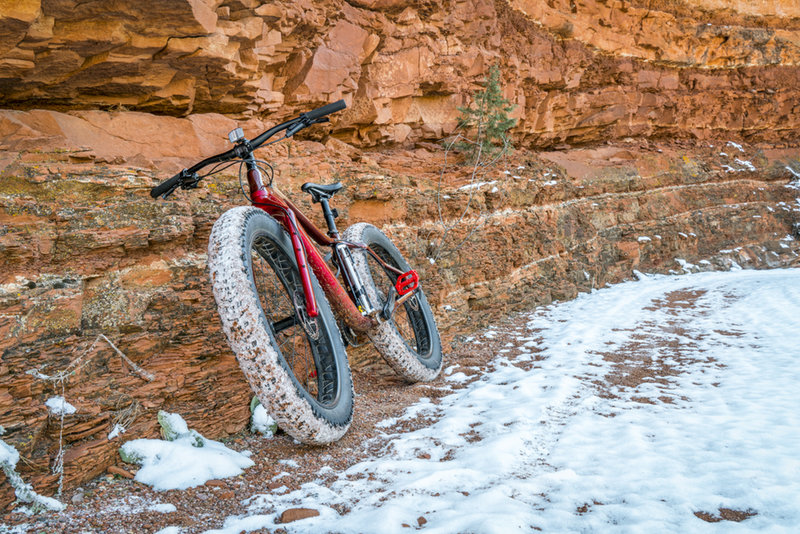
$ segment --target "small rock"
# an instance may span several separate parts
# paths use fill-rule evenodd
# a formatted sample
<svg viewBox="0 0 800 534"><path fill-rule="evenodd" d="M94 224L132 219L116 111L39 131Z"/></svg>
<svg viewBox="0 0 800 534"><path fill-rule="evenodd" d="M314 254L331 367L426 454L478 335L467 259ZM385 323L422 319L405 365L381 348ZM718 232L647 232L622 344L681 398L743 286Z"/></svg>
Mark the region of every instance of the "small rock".
<svg viewBox="0 0 800 534"><path fill-rule="evenodd" d="M72 504L80 504L84 499L84 494L82 490L78 489L71 499Z"/></svg>
<svg viewBox="0 0 800 534"><path fill-rule="evenodd" d="M224 481L216 479L211 479L211 480L206 481L205 486L212 487L224 487L227 485Z"/></svg>
<svg viewBox="0 0 800 534"><path fill-rule="evenodd" d="M288 523L299 520L319 516L320 514L318 510L306 508L293 508L284 511L281 515L278 522L281 523Z"/></svg>
<svg viewBox="0 0 800 534"><path fill-rule="evenodd" d="M420 527L426 524L427 522L427 520L422 516L420 516L417 521Z"/></svg>
<svg viewBox="0 0 800 534"><path fill-rule="evenodd" d="M230 490L220 493L219 498L224 499L231 499L235 497L235 495L234 491Z"/></svg>
<svg viewBox="0 0 800 534"><path fill-rule="evenodd" d="M107 468L107 472L110 474L115 475L130 479L136 478L134 474L128 471L117 466L112 465Z"/></svg>

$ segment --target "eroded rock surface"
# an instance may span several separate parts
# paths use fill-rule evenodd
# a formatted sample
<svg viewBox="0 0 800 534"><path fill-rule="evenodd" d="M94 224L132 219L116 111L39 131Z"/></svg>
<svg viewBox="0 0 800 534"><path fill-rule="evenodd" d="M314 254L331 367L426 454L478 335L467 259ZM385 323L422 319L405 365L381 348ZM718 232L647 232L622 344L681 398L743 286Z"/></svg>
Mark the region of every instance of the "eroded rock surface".
<svg viewBox="0 0 800 534"><path fill-rule="evenodd" d="M226 147L225 133L240 123L250 137L276 121L342 97L349 109L301 139L261 151L275 166L277 183L321 224L316 208L298 189L303 182L343 180L348 187L335 198L341 228L359 220L382 226L419 269L448 347L460 333L517 309L564 298L633 276L633 270L661 272L798 265L800 215L800 14L794 0L750 2L639 0L398 2L394 0L302 0L269 4L246 0L174 0L154 4L129 1L24 0L0 3L0 108L0 158L0 424L22 456L20 472L48 495L58 486L52 467L63 444L66 487L77 484L117 463L120 441L157 435L156 411L179 412L192 427L214 439L246 428L251 393L221 333L207 279L205 250L213 221L227 208L243 203L235 174L208 178L201 189L178 193L174 200L153 202L148 189L181 168ZM494 62L501 65L506 96L515 104L517 152L470 180L469 168L446 164L439 140L455 129L457 112ZM387 371L368 348L349 352L355 368ZM62 394L77 410L63 419L48 412L44 402ZM101 339L102 333L155 379L148 382ZM53 374L71 365L74 372L61 383L42 380L27 371ZM7 484L0 484L0 506L13 498Z"/></svg>
<svg viewBox="0 0 800 534"><path fill-rule="evenodd" d="M235 175L209 177L200 190L177 193L172 201L152 201L148 189L190 160L178 158L172 143L148 144L148 128L130 129L106 139L101 149L90 147L100 125L140 123L143 114L87 112L70 115L39 111L10 113L28 131L3 158L0 185L0 407L0 424L26 460L20 469L43 491L52 493L58 479L50 470L57 451L62 421L43 406L50 397L61 393L78 411L64 417L65 481L68 487L101 473L117 461L120 441L157 434L155 414L159 409L179 413L205 436L218 437L246 428L251 393L221 332L207 278L205 249L213 221L227 208L243 203ZM470 179L467 167L445 166L443 151L434 144L369 154L331 139L326 143L295 141L266 149L262 155L275 164L279 186L322 225L318 210L298 188L302 182L343 180L348 187L334 198L341 229L356 221L369 221L383 228L418 267L448 348L456 335L517 309L561 299L631 277L634 269L659 272L798 265L798 149L774 149L729 143L654 143L635 141L592 148L535 153L520 149L487 174ZM166 137L184 138L212 153L221 140L208 133L216 128L225 133L230 120L218 115L185 119L155 117L150 127ZM354 368L388 372L369 347L349 352ZM108 336L128 357L156 378L148 383L101 339L91 348L99 333ZM62 386L27 374L33 369L50 376L80 359ZM124 435L108 438L117 423L127 428ZM25 148L33 139L41 139L41 149Z"/></svg>
<svg viewBox="0 0 800 534"><path fill-rule="evenodd" d="M173 0L153 5L132 1L23 0L0 10L0 106L30 109L129 109L177 116L211 112L279 120L316 105L344 98L351 109L336 120L336 136L359 145L438 139L456 129L456 107L465 103L490 64L501 64L507 97L517 106L518 133L529 145L553 146L563 142L586 143L630 136L732 136L736 139L780 141L797 139L800 68L800 15L794 0L768 2L572 0L545 2L534 0L452 0L444 3L307 0L263 4L249 0Z"/></svg>

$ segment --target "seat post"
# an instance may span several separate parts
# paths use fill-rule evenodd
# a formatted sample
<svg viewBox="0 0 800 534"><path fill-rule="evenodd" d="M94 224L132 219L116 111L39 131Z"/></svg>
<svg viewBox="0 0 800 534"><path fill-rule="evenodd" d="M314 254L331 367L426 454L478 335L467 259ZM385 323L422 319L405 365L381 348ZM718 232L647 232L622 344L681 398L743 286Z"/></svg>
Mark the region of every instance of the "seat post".
<svg viewBox="0 0 800 534"><path fill-rule="evenodd" d="M301 186L301 190L310 194L312 198L312 202L318 202L321 204L326 223L328 227L328 235L334 239L339 239L339 234L335 224L335 218L338 217L338 212L330 207L328 200L338 191L344 187L341 182L325 185L308 182Z"/></svg>
<svg viewBox="0 0 800 534"><path fill-rule="evenodd" d="M326 223L328 227L328 234L331 238L335 239L339 239L339 234L335 222L335 216L332 209L331 209L327 198L322 197L319 201L321 205Z"/></svg>

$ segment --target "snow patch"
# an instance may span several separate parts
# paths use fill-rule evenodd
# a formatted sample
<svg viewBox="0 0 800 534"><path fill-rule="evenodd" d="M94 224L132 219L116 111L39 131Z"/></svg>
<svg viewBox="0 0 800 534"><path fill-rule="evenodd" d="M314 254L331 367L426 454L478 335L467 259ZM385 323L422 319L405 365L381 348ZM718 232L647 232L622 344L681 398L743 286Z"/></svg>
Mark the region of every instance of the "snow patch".
<svg viewBox="0 0 800 534"><path fill-rule="evenodd" d="M263 405L259 404L253 408L251 430L254 433L259 433L266 437L272 437L277 430L277 424L268 414Z"/></svg>
<svg viewBox="0 0 800 534"><path fill-rule="evenodd" d="M292 524L291 532L363 532L365 525L381 525L384 532L403 532L402 523L414 525L421 514L430 532L587 531L656 532L668 524L675 531L704 531L709 526L694 515L695 510L716 514L720 507L757 512L742 524L723 524L727 529L791 532L800 520L794 497L800 492L800 463L795 452L800 432L794 390L800 378L794 333L800 326L800 270L771 272L705 273L680 277L650 276L634 284L623 284L532 313L528 327L542 337L537 369L526 370L497 359L495 369L467 387L439 400L442 417L430 427L400 435L378 456L355 465L329 487L315 481L284 495L262 495L249 502L249 517L230 518L218 533L235 533L246 528L271 528L276 514L264 512L284 509L297 502L320 511L320 516ZM632 386L611 385L611 395L598 395L595 383L606 383L615 366L597 352L620 352L640 343L642 334L659 341L646 355L672 371L659 382L649 380ZM671 308L664 297L675 293L706 294L677 302L681 308ZM663 346L676 335L680 352L663 354ZM341 517L330 509L345 504L350 511Z"/></svg>
<svg viewBox="0 0 800 534"><path fill-rule="evenodd" d="M744 151L742 145L736 143L731 141L729 141L728 143L727 141L727 146L731 146L737 149L738 151L743 153Z"/></svg>
<svg viewBox="0 0 800 534"><path fill-rule="evenodd" d="M160 513L171 513L177 510L176 506L170 503L156 503L151 505L147 508L148 510Z"/></svg>
<svg viewBox="0 0 800 534"><path fill-rule="evenodd" d="M111 431L108 435L107 438L109 441L112 440L120 435L126 431L125 426L124 428L121 424L117 423L118 424L115 424Z"/></svg>
<svg viewBox="0 0 800 534"><path fill-rule="evenodd" d="M683 272L688 273L692 272L696 272L697 266L683 259L675 258L675 260L680 266Z"/></svg>
<svg viewBox="0 0 800 534"><path fill-rule="evenodd" d="M6 464L12 467L15 467L19 460L19 454L17 450L13 447L2 440L0 440L0 464Z"/></svg>
<svg viewBox="0 0 800 534"><path fill-rule="evenodd" d="M462 372L458 372L453 374L446 377L445 379L450 382L459 383L461 383L466 381L470 378L464 373Z"/></svg>
<svg viewBox="0 0 800 534"><path fill-rule="evenodd" d="M19 452L12 446L0 438L0 469L5 475L6 483L14 489L14 494L18 501L32 504L28 509L31 515L38 510L45 509L56 511L61 511L65 508L64 504L53 498L40 495L36 492L30 484L26 483L16 471L16 466L20 458ZM23 506L17 510L24 511Z"/></svg>
<svg viewBox="0 0 800 534"><path fill-rule="evenodd" d="M160 491L175 489L185 489L201 485L209 480L225 478L240 475L245 468L253 466L254 462L241 453L232 450L219 442L202 437L195 431L190 431L184 420L177 414L166 414L171 430L177 433L171 441L148 439L139 439L127 442L121 447L120 452L124 460L142 464L135 477L136 481L149 485Z"/></svg>
<svg viewBox="0 0 800 534"><path fill-rule="evenodd" d="M484 186L493 185L497 183L497 180L486 182L479 182L462 186L456 189L459 191L466 191L474 189L478 189Z"/></svg>
<svg viewBox="0 0 800 534"><path fill-rule="evenodd" d="M49 409L51 414L56 415L68 415L72 414L76 412L76 408L65 400L62 396L54 396L47 400L45 404Z"/></svg>

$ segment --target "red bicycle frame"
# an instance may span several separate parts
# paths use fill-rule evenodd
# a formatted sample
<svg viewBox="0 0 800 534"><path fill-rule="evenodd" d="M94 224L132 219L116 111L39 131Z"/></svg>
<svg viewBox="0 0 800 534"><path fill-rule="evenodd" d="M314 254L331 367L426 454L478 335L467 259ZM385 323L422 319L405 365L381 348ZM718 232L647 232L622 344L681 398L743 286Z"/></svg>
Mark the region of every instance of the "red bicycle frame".
<svg viewBox="0 0 800 534"><path fill-rule="evenodd" d="M403 272L385 262L367 246L339 241L327 199L320 199L329 227L328 236L322 232L285 197L278 190L264 184L253 152L278 132L286 131L284 139L311 125L327 121L326 116L347 107L342 99L272 127L252 140L247 140L241 128L234 129L227 137L235 146L227 151L205 159L152 188L149 194L154 198L168 198L177 188L194 189L201 179L220 170L219 165L206 175L200 176L196 173L207 166L236 160L243 161L247 166L247 177L252 205L265 211L283 225L290 236L302 283L307 315L315 318L318 313L309 267L313 270L328 300L339 318L355 332L366 332L376 325L379 317L390 319L399 306L414 296L420 280L414 270ZM394 286L381 310L364 295L363 284L353 272L349 255L340 254L341 246L363 248L387 271L397 275ZM321 246L330 246L337 266L343 268L343 276L350 293L344 289L314 245L312 239Z"/></svg>
<svg viewBox="0 0 800 534"><path fill-rule="evenodd" d="M247 177L252 205L267 212L285 227L291 238L304 291L306 311L310 317L315 317L318 313L309 270L309 263L326 296L339 317L343 319L346 325L356 332L365 332L378 324L373 318L362 315L312 242L311 238L322 246L332 246L335 242L318 229L303 213L278 191L264 185L260 171L255 167L250 167L247 173Z"/></svg>

